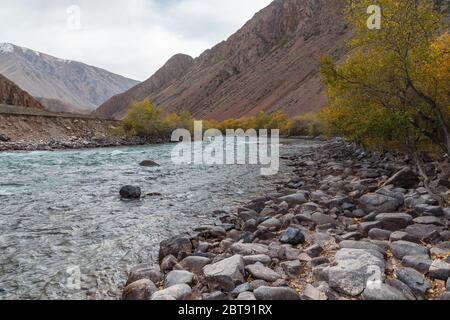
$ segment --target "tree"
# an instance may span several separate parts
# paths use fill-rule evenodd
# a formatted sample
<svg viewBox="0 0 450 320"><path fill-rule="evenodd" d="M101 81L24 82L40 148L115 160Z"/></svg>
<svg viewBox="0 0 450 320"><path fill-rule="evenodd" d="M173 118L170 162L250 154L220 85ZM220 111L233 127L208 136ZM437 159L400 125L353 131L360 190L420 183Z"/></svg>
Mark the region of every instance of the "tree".
<svg viewBox="0 0 450 320"><path fill-rule="evenodd" d="M412 151L415 155L429 144L440 149L442 153L450 156L450 35L442 31L449 27L443 21L442 16L435 11L431 1L419 0L348 0L346 15L350 25L354 31L354 35L349 44L350 53L345 62L338 66L328 57L323 58L321 72L323 82L326 86L329 99L329 108L322 112L328 128L360 142L368 141L381 143L385 140L404 149ZM367 27L367 8L375 3L382 8L381 29L371 30Z"/></svg>

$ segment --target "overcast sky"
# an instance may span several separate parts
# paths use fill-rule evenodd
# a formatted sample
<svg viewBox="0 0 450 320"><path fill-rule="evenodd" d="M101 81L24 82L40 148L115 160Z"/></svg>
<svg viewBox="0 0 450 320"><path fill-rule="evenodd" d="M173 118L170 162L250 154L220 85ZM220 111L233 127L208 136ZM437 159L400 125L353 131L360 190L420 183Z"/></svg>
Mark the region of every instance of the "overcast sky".
<svg viewBox="0 0 450 320"><path fill-rule="evenodd" d="M46 53L61 58L80 61L138 80L145 80L167 61L175 53L186 53L195 57L207 49L231 35L258 11L268 5L272 0L67 0L0 0L0 42L8 42ZM78 20L77 8L81 9Z"/></svg>

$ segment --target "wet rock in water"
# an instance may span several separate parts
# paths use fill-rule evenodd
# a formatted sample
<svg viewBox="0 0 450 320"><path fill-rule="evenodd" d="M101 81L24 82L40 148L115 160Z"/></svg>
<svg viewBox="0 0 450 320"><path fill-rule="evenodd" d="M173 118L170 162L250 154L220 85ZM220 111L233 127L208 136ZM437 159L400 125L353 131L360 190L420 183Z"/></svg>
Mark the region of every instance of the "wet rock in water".
<svg viewBox="0 0 450 320"><path fill-rule="evenodd" d="M376 220L380 222L383 228L388 230L395 231L399 231L397 230L403 229L412 224L413 218L411 215L404 213L382 213L382 214L377 215Z"/></svg>
<svg viewBox="0 0 450 320"><path fill-rule="evenodd" d="M420 255L418 256L405 256L402 261L402 264L406 267L412 268L424 274L428 273L433 262L429 257L428 255Z"/></svg>
<svg viewBox="0 0 450 320"><path fill-rule="evenodd" d="M189 256L191 257L187 257L180 262L180 264L184 269L194 273L196 274L200 274L201 273L204 266L208 265L211 261L209 258L197 256Z"/></svg>
<svg viewBox="0 0 450 320"><path fill-rule="evenodd" d="M176 300L182 300L184 299L191 294L192 290L188 285L184 284L180 284L178 285L172 286L169 288L159 291L156 292L152 295L151 300L161 300L159 299L167 300L166 296L172 297Z"/></svg>
<svg viewBox="0 0 450 320"><path fill-rule="evenodd" d="M187 271L181 270L174 270L167 274L167 275L164 282L165 289L176 285L183 284L187 284L189 285L193 283L195 277L193 273Z"/></svg>
<svg viewBox="0 0 450 320"><path fill-rule="evenodd" d="M122 187L120 191L120 195L122 199L140 199L141 195L141 191L140 187L128 185L123 187Z"/></svg>
<svg viewBox="0 0 450 320"><path fill-rule="evenodd" d="M127 283L127 287L128 285L139 280L148 279L152 281L154 283L158 283L163 280L163 276L162 274L159 266L140 265L132 269L130 272Z"/></svg>
<svg viewBox="0 0 450 320"><path fill-rule="evenodd" d="M361 297L365 300L395 300L393 301L400 300L408 300L403 293L395 288L385 284L381 283L380 284L366 287Z"/></svg>
<svg viewBox="0 0 450 320"><path fill-rule="evenodd" d="M279 239L281 243L296 245L301 244L305 242L305 237L301 230L297 228L290 227L283 232Z"/></svg>
<svg viewBox="0 0 450 320"><path fill-rule="evenodd" d="M393 254L396 258L401 260L406 256L414 255L415 256L419 256L423 255L428 256L430 251L426 248L418 244L410 242L404 241L396 241L398 242L391 243L390 247Z"/></svg>
<svg viewBox="0 0 450 320"><path fill-rule="evenodd" d="M244 278L245 266L244 261L241 255L235 255L235 256L225 259L214 264L208 265L203 268L203 272L206 278L207 283L211 290L222 290L226 292L231 292L236 286L241 284L244 282Z"/></svg>
<svg viewBox="0 0 450 320"><path fill-rule="evenodd" d="M159 167L160 165L154 161L152 160L145 160L141 162L140 163L139 165L143 167Z"/></svg>
<svg viewBox="0 0 450 320"><path fill-rule="evenodd" d="M147 279L143 279L134 282L130 284L123 290L122 299L125 300L149 300L153 294L158 290L155 285L151 280Z"/></svg>
<svg viewBox="0 0 450 320"><path fill-rule="evenodd" d="M295 290L288 287L271 287L263 286L258 288L253 292L257 300L275 301L279 300L283 301L284 300L301 300L299 295Z"/></svg>
<svg viewBox="0 0 450 320"><path fill-rule="evenodd" d="M192 254L193 249L192 244L188 236L180 235L175 237L165 240L160 243L159 259L160 263L165 257L169 255L173 255L177 260L181 260Z"/></svg>
<svg viewBox="0 0 450 320"><path fill-rule="evenodd" d="M429 270L429 276L433 279L443 280L445 281L449 279L450 275L450 264L442 260L434 260Z"/></svg>
<svg viewBox="0 0 450 320"><path fill-rule="evenodd" d="M419 272L411 268L402 268L397 270L396 274L397 278L408 286L417 297L423 298L426 294L428 290L432 288L432 284Z"/></svg>
<svg viewBox="0 0 450 320"><path fill-rule="evenodd" d="M398 172L390 178L385 182L384 186L393 185L396 187L399 187L407 189L412 189L417 187L420 181L418 175L409 167L405 167Z"/></svg>
<svg viewBox="0 0 450 320"><path fill-rule="evenodd" d="M342 249L335 255L336 266L330 267L328 271L328 281L331 288L339 292L352 296L359 296L365 289L369 278L375 273L376 273L383 277L385 270L385 262L379 251L356 249Z"/></svg>
<svg viewBox="0 0 450 320"><path fill-rule="evenodd" d="M361 197L358 202L361 207L367 212L376 212L380 213L385 212L391 212L396 211L399 207L403 205L404 201L402 195L396 194L369 193Z"/></svg>
<svg viewBox="0 0 450 320"><path fill-rule="evenodd" d="M239 295L236 299L236 300L241 301L252 301L256 300L256 299L255 295L251 292L243 292L239 294Z"/></svg>
<svg viewBox="0 0 450 320"><path fill-rule="evenodd" d="M253 265L248 265L245 269L254 279L258 279L267 281L268 282L273 282L283 277L271 269L261 264L258 263Z"/></svg>

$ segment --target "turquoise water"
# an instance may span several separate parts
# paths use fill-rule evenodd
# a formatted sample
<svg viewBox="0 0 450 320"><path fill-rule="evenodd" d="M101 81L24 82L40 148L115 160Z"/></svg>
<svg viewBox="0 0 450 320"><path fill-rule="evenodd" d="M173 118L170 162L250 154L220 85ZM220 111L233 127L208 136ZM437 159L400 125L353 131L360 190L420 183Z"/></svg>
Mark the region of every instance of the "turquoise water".
<svg viewBox="0 0 450 320"><path fill-rule="evenodd" d="M0 299L89 299L115 299L126 279L127 269L139 263L154 261L157 254L159 242L169 236L188 231L195 227L214 223L217 218L211 213L215 210L232 210L250 199L274 190L274 182L289 178L289 169L284 166L276 177L261 177L259 168L254 166L182 166L173 164L170 157L173 145L113 148L72 151L13 153L0 153ZM144 194L161 192L162 196L147 196L138 201L122 202L118 195L120 187L127 184L137 185L142 188ZM67 288L67 267L78 266L81 271L81 289ZM296 140L281 144L281 154L295 153L305 145ZM138 165L141 160L152 159L162 165L156 168L143 168Z"/></svg>

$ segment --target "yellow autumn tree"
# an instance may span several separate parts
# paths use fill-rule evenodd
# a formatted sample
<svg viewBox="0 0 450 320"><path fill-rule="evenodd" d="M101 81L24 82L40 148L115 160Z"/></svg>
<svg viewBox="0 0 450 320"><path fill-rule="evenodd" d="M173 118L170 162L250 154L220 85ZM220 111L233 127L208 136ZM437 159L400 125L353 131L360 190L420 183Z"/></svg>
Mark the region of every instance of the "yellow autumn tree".
<svg viewBox="0 0 450 320"><path fill-rule="evenodd" d="M422 0L348 0L346 15L354 34L349 44L349 57L339 66L329 56L322 59L321 75L329 98L329 106L320 114L329 132L343 135L356 141L380 148L389 147L410 151L417 155L419 151L430 150L450 154L450 81L450 35L445 32L448 28L441 16L433 7L432 1ZM381 24L379 29L369 29L367 23L368 19L367 8L375 4L381 8Z"/></svg>

